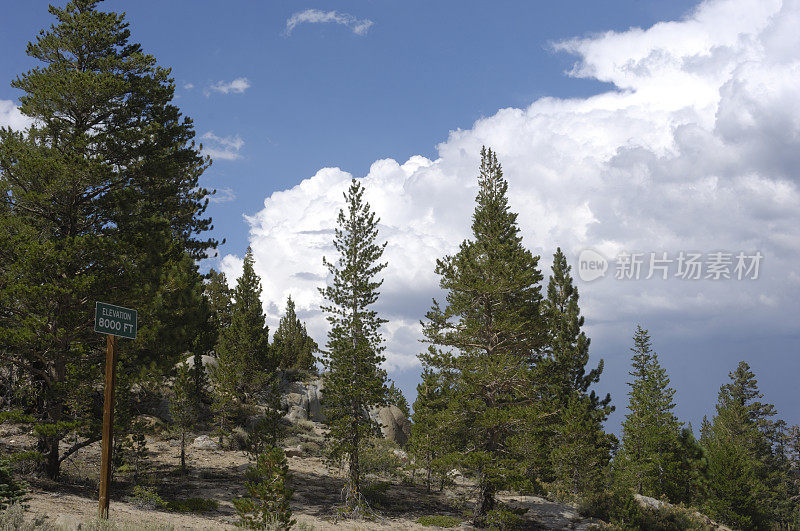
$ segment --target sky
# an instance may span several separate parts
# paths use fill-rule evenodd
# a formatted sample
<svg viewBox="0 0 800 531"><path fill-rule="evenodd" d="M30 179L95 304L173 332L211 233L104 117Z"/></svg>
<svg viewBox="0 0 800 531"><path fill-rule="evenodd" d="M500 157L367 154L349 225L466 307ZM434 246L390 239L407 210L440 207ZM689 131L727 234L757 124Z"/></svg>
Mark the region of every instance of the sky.
<svg viewBox="0 0 800 531"><path fill-rule="evenodd" d="M247 245L253 248L269 324L273 331L290 293L318 343L325 344L326 327L317 290L327 280L321 257L333 257L332 231L345 187L353 176L364 181L369 202L380 217L388 264L378 310L389 321L384 327L388 373L413 403L420 370L416 355L422 348L419 322L434 297L441 298L434 260L455 251L469 231L481 145L495 148L508 180L511 208L518 213L523 243L539 256L546 276L556 247L564 249L576 279L594 363L603 358L606 368L596 390L610 393L617 409L607 426L617 434L626 403L631 340L637 323L646 328L675 388L678 418L698 428L703 415L712 416L719 387L741 359L750 363L768 400L789 423L800 423L796 380L800 370L800 227L800 0L490 2L361 0L345 1L105 1L102 9L127 12L133 40L171 69L176 83L176 104L194 121L198 138L214 161L202 178L202 185L218 190L208 211L215 223L214 236L226 242L201 267L222 269L234 283ZM35 64L24 53L26 43L53 21L44 2L6 2L0 47L0 124L23 129L26 122L16 109L19 93L8 83ZM695 280L681 261L693 256L703 269ZM593 279L590 262L606 266L605 275ZM639 276L630 265L642 262Z"/></svg>

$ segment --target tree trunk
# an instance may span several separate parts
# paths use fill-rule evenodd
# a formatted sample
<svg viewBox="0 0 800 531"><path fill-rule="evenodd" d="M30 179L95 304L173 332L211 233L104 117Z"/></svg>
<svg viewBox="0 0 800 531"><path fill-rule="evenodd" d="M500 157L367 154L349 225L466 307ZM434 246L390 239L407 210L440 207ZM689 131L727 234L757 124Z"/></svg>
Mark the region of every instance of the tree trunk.
<svg viewBox="0 0 800 531"><path fill-rule="evenodd" d="M42 454L43 460L39 466L40 471L44 473L49 479L56 480L60 473L59 444L61 436L53 425L54 429L49 433L44 433L39 436L37 443L37 450ZM60 398L52 397L45 397L43 407L45 414L44 423L56 425L62 420L63 408L63 404ZM59 383L65 381L65 371L62 364L57 364L55 368L55 376L54 380ZM44 393L53 393L52 389L47 389Z"/></svg>
<svg viewBox="0 0 800 531"><path fill-rule="evenodd" d="M50 479L57 480L60 473L59 446L59 439L57 435L40 435L37 444L37 449L42 455L43 459L39 467L41 471Z"/></svg>
<svg viewBox="0 0 800 531"><path fill-rule="evenodd" d="M358 453L359 449L359 437L358 424L355 418L351 428L352 429L351 450L349 454L349 474L350 490L348 504L353 508L357 507L360 501L360 474L359 457Z"/></svg>
<svg viewBox="0 0 800 531"><path fill-rule="evenodd" d="M181 432L181 456L180 454L181 461L181 467L184 471L186 467L185 450L185 432Z"/></svg>
<svg viewBox="0 0 800 531"><path fill-rule="evenodd" d="M480 526L484 523L486 514L495 507L494 487L488 484L483 474L481 474L479 483L478 496L474 516L474 523L476 526Z"/></svg>
<svg viewBox="0 0 800 531"><path fill-rule="evenodd" d="M430 455L428 453L426 467L427 468L426 487L426 492L430 493L431 489L432 471Z"/></svg>

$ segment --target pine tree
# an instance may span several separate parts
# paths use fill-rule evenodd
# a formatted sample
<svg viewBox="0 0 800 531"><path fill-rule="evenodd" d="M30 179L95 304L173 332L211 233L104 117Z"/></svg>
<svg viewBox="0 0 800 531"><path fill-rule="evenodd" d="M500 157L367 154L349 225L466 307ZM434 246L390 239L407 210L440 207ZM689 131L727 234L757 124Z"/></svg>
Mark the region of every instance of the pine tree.
<svg viewBox="0 0 800 531"><path fill-rule="evenodd" d="M596 411L590 398L573 392L565 406L560 412L553 439L554 444L550 457L556 480L557 489L560 494L575 499L582 495L600 491L604 485L605 470L610 460L610 452L613 445L613 439L605 433L597 420Z"/></svg>
<svg viewBox="0 0 800 531"><path fill-rule="evenodd" d="M255 464L248 469L245 487L248 493L245 497L233 499L233 503L240 519L239 526L248 529L273 529L290 530L295 524L290 506L290 502L293 492L287 485L289 478L288 466L284 452L279 448L273 447L267 449L257 457Z"/></svg>
<svg viewBox="0 0 800 531"><path fill-rule="evenodd" d="M791 480L791 464L786 452L786 438L783 432L784 421L772 419L777 415L774 406L760 401L763 397L754 374L747 363L741 361L735 371L730 374L731 382L721 387L715 416L702 441L708 452L709 471L708 496L705 506L709 514L729 524L748 529L777 525L784 527L794 520L796 507L790 500L795 499L799 492Z"/></svg>
<svg viewBox="0 0 800 531"><path fill-rule="evenodd" d="M378 433L378 426L365 413L369 406L385 405L387 399L386 372L379 366L385 359L382 354L384 348L380 328L384 321L372 307L379 297L378 290L382 283L377 277L387 264L380 261L386 244L376 244L379 221L363 199L364 189L354 178L345 197L347 208L339 211L333 244L340 256L334 263L324 260L333 280L326 288L320 290L326 302L322 307L331 326L324 361L325 399L322 406L330 427L328 438L330 445L330 455L335 460L347 456L349 467L346 503L349 510L359 511L361 503L359 454L365 441Z"/></svg>
<svg viewBox="0 0 800 531"><path fill-rule="evenodd" d="M170 402L170 411L175 425L180 435L180 453L181 469L186 470L186 456L185 451L186 435L195 425L198 419L199 409L199 401L195 391L195 381L187 361L179 365L173 386L173 396Z"/></svg>
<svg viewBox="0 0 800 531"><path fill-rule="evenodd" d="M542 325L539 314L541 273L538 269L538 258L523 247L515 215L508 207L508 186L495 153L485 147L482 152L475 211L472 224L473 239L462 242L458 253L437 261L436 272L440 277L440 286L446 293L447 306L443 309L435 300L424 325L425 338L440 350L428 361L432 368L441 371L453 371L458 375L453 397L441 417L444 427L458 439L467 443L451 454L459 469L473 475L477 481L478 497L474 515L476 524L484 523L487 513L494 509L496 492L521 480L525 475L526 450L518 444L525 430L523 423L540 417L532 398L532 369L538 359L538 350L541 345Z"/></svg>
<svg viewBox="0 0 800 531"><path fill-rule="evenodd" d="M219 272L212 268L207 275L207 280L204 286L204 293L206 298L209 302L210 311L212 312L212 321L215 328L219 331L226 329L231 324L232 302L233 294L227 283L226 275L222 272Z"/></svg>
<svg viewBox="0 0 800 531"><path fill-rule="evenodd" d="M623 423L622 449L615 464L620 481L637 493L655 497L666 496L673 501L681 501L675 499L676 485L682 480L679 476L679 436L682 426L672 411L675 406L673 399L675 392L669 385L670 380L652 348L648 331L637 325L634 340L631 377L628 408L628 412Z"/></svg>
<svg viewBox="0 0 800 531"><path fill-rule="evenodd" d="M268 327L260 298L262 291L260 279L254 270L254 261L252 249L248 247L244 260L243 271L233 292L234 301L232 305L230 325L220 331L218 343L216 349L218 360L217 367L212 373L216 385L243 404L253 398L254 394L261 390L264 384L273 374L277 365L270 351Z"/></svg>
<svg viewBox="0 0 800 531"><path fill-rule="evenodd" d="M406 418L410 418L411 414L408 402L400 389L396 386L392 380L389 385L387 392L387 403L397 407L404 413Z"/></svg>
<svg viewBox="0 0 800 531"><path fill-rule="evenodd" d="M448 454L453 445L451 434L441 425L441 415L446 409L451 396L453 381L452 374L437 372L424 365L421 377L422 381L417 387L417 397L414 403L412 418L411 438L409 444L410 451L415 457L425 470L426 475L425 479L426 489L430 493L435 472L443 480L447 471L442 458Z"/></svg>
<svg viewBox="0 0 800 531"><path fill-rule="evenodd" d="M273 339L274 356L279 360L280 369L292 369L313 372L315 368L315 359L314 354L318 349L316 342L308 335L305 324L300 321L296 314L294 301L288 297L285 315L281 318Z"/></svg>
<svg viewBox="0 0 800 531"><path fill-rule="evenodd" d="M210 227L210 219L203 218L208 192L197 183L207 164L193 143L194 127L171 102L175 88L169 72L129 40L130 31L123 15L97 11L98 0L72 0L63 8L49 7L58 22L40 34L25 50L39 65L14 80L11 86L24 92L20 99L20 111L36 121L23 133L0 128L0 285L0 341L4 363L13 364L24 373L24 381L38 393L30 406L37 416L38 444L45 474L57 478L63 456L58 447L65 434L78 430L89 442L98 435L91 407L65 408L73 393L86 395L101 378L104 339L85 323L97 300L142 309L140 334L146 336L153 301L166 271L186 253L200 260L216 242L196 238ZM150 361L172 365L171 351L145 360L152 352L138 352L133 373ZM87 413L78 418L74 411Z"/></svg>
<svg viewBox="0 0 800 531"><path fill-rule="evenodd" d="M28 499L26 485L17 481L13 476L6 462L0 460L0 511L4 510L9 506L13 504L22 504Z"/></svg>
<svg viewBox="0 0 800 531"><path fill-rule="evenodd" d="M589 492L599 487L602 469L609 463L612 440L603 431L602 424L614 409L609 394L601 400L589 386L598 382L603 369L602 358L596 368L586 372L590 341L583 331L584 317L580 315L578 290L573 283L566 257L559 247L553 257L552 274L548 282L547 296L542 305L542 313L546 323L544 358L537 368L539 384L546 386L545 399L549 402L551 411L555 412L550 428L537 434L549 443L549 466L558 489L572 496Z"/></svg>

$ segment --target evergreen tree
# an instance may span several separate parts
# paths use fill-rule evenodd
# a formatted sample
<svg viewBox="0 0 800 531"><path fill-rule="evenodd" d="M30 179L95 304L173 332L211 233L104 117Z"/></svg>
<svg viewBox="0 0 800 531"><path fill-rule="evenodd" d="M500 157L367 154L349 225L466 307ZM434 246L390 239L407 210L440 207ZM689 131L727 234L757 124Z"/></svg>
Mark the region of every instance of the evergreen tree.
<svg viewBox="0 0 800 531"><path fill-rule="evenodd" d="M268 327L260 298L262 291L260 279L254 270L254 261L252 249L248 247L244 260L243 271L233 292L234 300L232 305L230 325L221 330L216 350L218 358L217 368L211 373L216 385L241 403L247 402L264 384L278 366L270 352Z"/></svg>
<svg viewBox="0 0 800 531"><path fill-rule="evenodd" d="M203 216L209 192L197 183L208 163L193 144L194 127L171 102L175 89L170 74L136 44L129 43L130 32L123 15L97 11L98 0L72 0L63 8L49 7L57 22L27 46L27 54L41 64L12 81L12 87L21 90L20 111L35 121L24 133L0 128L0 289L0 341L4 363L14 364L37 395L30 405L37 417L38 450L42 455L43 472L57 478L63 456L58 447L65 434L77 431L86 438L79 446L97 437L99 424L88 403L74 409L64 407L73 395L92 396L89 392L101 379L104 339L85 322L98 300L141 309L143 338L155 324L147 320L164 274L187 253L193 259L201 259L216 242L196 238L211 225ZM173 364L170 353L140 351L136 342L120 359L139 365L151 362Z"/></svg>
<svg viewBox="0 0 800 531"><path fill-rule="evenodd" d="M465 444L450 454L457 467L475 477L478 491L475 518L476 524L483 524L488 512L494 509L496 492L524 479L527 450L519 444L525 430L523 424L543 415L533 398L534 384L532 374L541 344L542 326L539 314L541 273L538 269L538 258L523 247L516 220L517 214L510 211L507 198L508 186L495 153L485 147L482 152L475 211L472 224L473 239L464 241L456 254L437 261L436 272L440 277L440 286L446 293L447 306L443 309L435 300L424 325L425 338L439 349L427 362L435 370L458 374L452 399L441 416L442 426Z"/></svg>
<svg viewBox="0 0 800 531"><path fill-rule="evenodd" d="M679 471L679 436L682 426L672 411L675 406L673 399L675 392L664 369L659 363L657 355L652 349L648 331L637 325L634 340L631 377L628 408L628 412L623 423L622 449L615 463L619 480L637 493L655 497L665 496L677 503L676 492L681 490L678 486L682 480Z"/></svg>
<svg viewBox="0 0 800 531"><path fill-rule="evenodd" d="M448 469L444 466L443 457L447 455L453 445L451 436L441 423L441 415L446 410L452 391L453 379L451 374L437 372L424 365L421 377L422 381L417 387L417 397L414 403L412 418L411 438L409 444L410 450L425 470L426 475L425 479L426 489L430 493L435 473L438 473L442 482Z"/></svg>
<svg viewBox="0 0 800 531"><path fill-rule="evenodd" d="M776 525L782 528L795 520L798 490L791 480L791 464L786 452L786 438L783 432L784 421L772 419L777 415L774 406L760 401L763 397L754 374L747 363L741 361L735 371L730 374L731 382L721 387L715 416L702 441L708 452L709 471L708 496L705 506L710 515L732 525L746 529L755 529Z"/></svg>
<svg viewBox="0 0 800 531"><path fill-rule="evenodd" d="M580 315L578 291L570 274L571 269L563 252L558 248L553 258L552 273L549 280L546 299L542 303L542 312L546 322L545 365L551 373L548 381L552 386L557 409L562 409L571 399L571 395L576 392L589 397L593 409L598 411L597 416L603 420L614 410L610 405L610 394L600 400L593 391L588 391L591 385L598 382L603 370L603 359L599 361L598 366L587 373L586 366L589 360L589 350L590 340L583 331L584 317Z"/></svg>
<svg viewBox="0 0 800 531"><path fill-rule="evenodd" d="M173 388L173 396L170 402L170 411L175 425L180 435L180 453L181 469L186 470L185 446L187 433L194 427L198 419L199 407L199 401L195 391L195 382L187 360L178 366Z"/></svg>
<svg viewBox="0 0 800 531"><path fill-rule="evenodd" d="M297 318L294 301L288 297L285 315L281 318L273 339L273 347L276 359L279 359L280 369L295 369L305 371L315 371L315 359L314 354L318 349L316 342L308 335L305 325Z"/></svg>
<svg viewBox="0 0 800 531"><path fill-rule="evenodd" d="M0 511L5 510L9 505L16 504L22 504L28 499L26 485L17 481L13 476L6 462L0 462Z"/></svg>
<svg viewBox="0 0 800 531"><path fill-rule="evenodd" d="M549 429L538 432L537 436L548 435L542 439L550 444L546 450L549 454L549 466L558 489L573 496L590 492L600 486L602 471L609 461L612 439L603 432L602 424L614 409L610 404L611 399L609 394L601 400L589 386L598 382L603 369L603 360L599 361L598 366L586 373L590 341L583 331L584 317L580 315L578 290L573 283L566 257L559 247L553 257L552 274L548 282L547 296L542 305L542 313L546 323L544 357L537 368L539 384L546 386L545 400L549 402L551 411L555 412Z"/></svg>
<svg viewBox="0 0 800 531"><path fill-rule="evenodd" d="M391 381L387 391L387 404L397 406L405 415L408 419L411 415L410 409L408 403L401 390L395 386L394 382Z"/></svg>
<svg viewBox="0 0 800 531"><path fill-rule="evenodd" d="M271 529L290 530L295 524L290 506L290 502L293 492L287 485L289 478L288 466L284 452L280 448L272 447L267 449L257 457L255 465L248 469L245 487L248 493L245 497L233 499L233 503L240 519L239 526L248 529Z"/></svg>
<svg viewBox="0 0 800 531"><path fill-rule="evenodd" d="M604 484L605 470L609 462L613 439L603 432L602 427L598 421L592 400L584 395L573 393L559 415L555 430L554 444L550 457L559 493L573 499L577 497L602 490Z"/></svg>
<svg viewBox="0 0 800 531"><path fill-rule="evenodd" d="M340 256L334 263L324 260L333 280L326 288L320 290L326 302L322 307L331 326L324 361L326 371L324 375L325 395L323 410L330 427L328 436L331 457L335 460L347 456L349 467L346 504L350 510L359 510L361 503L361 476L359 457L363 444L373 435L378 435L378 425L365 414L369 406L385 405L387 399L386 372L379 366L385 359L382 354L384 348L379 326L385 322L372 307L379 297L378 290L382 283L377 277L387 264L380 261L386 244L376 244L379 221L363 199L364 189L354 178L345 197L347 208L339 211L333 244Z"/></svg>
<svg viewBox="0 0 800 531"><path fill-rule="evenodd" d="M212 268L209 272L204 287L204 293L209 305L210 310L212 314L212 322L215 328L219 331L226 329L231 323L232 304L233 292L228 286L226 276L223 272L219 272Z"/></svg>

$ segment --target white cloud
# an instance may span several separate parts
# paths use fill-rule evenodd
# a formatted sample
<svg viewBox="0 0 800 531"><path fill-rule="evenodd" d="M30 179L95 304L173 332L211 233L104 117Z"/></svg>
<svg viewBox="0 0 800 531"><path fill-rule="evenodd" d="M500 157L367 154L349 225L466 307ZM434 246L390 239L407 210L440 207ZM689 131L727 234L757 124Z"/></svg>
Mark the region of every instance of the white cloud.
<svg viewBox="0 0 800 531"><path fill-rule="evenodd" d="M21 131L33 124L33 120L27 116L23 115L13 101L7 100L0 100L0 127L9 127L14 130Z"/></svg>
<svg viewBox="0 0 800 531"><path fill-rule="evenodd" d="M186 90L191 90L194 88L194 84L192 83L185 83L182 87Z"/></svg>
<svg viewBox="0 0 800 531"><path fill-rule="evenodd" d="M205 95L210 95L210 90L224 94L234 93L235 94L241 94L251 87L249 80L245 77L240 77L228 82L219 81L216 83L210 86Z"/></svg>
<svg viewBox="0 0 800 531"><path fill-rule="evenodd" d="M475 123L471 129L453 131L439 147L436 161L417 156L402 164L390 159L376 161L363 179L367 199L381 218L380 237L387 239L385 281L378 310L391 322L386 326L388 367L397 371L412 366L421 347L418 322L434 297L440 297L434 266L436 258L452 252L468 234L476 189L476 176L480 147L487 144L496 150L510 184L510 203L519 216L525 244L541 255L546 270L556 245L563 247L574 265L578 251L589 246L613 258L619 250L661 251L698 250L761 251L765 256L759 281L618 281L611 278L580 284L583 309L594 337L629 337L635 323L658 319L675 322L674 334L795 332L800 302L800 77L800 1L729 0L705 2L685 20L554 44L556 49L578 55L572 75L598 78L620 89L583 99L540 98L525 109L507 108ZM320 297L316 289L327 281L321 256L333 257L332 230L351 174L336 168L324 168L292 189L273 193L258 213L248 219L257 272L263 277L265 306L273 326L288 294L292 295L317 340L323 342L328 325L318 311ZM232 282L242 261L228 254L221 263Z"/></svg>
<svg viewBox="0 0 800 531"><path fill-rule="evenodd" d="M238 135L223 137L216 136L211 130L200 137L204 142L202 146L202 150L204 154L209 155L215 160L234 160L240 157L239 151L244 146L244 140Z"/></svg>
<svg viewBox="0 0 800 531"><path fill-rule="evenodd" d="M295 28L297 26L304 23L334 23L346 26L356 35L365 35L374 23L368 19L359 19L347 13L340 13L336 11L323 11L315 9L308 9L292 14L286 22L286 26L284 32L284 36L289 36Z"/></svg>

